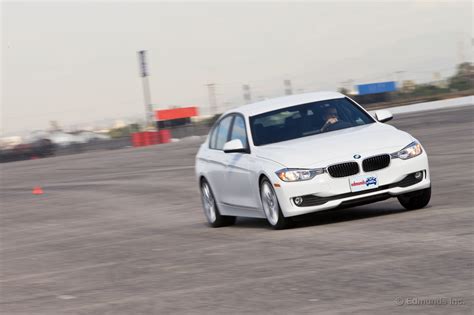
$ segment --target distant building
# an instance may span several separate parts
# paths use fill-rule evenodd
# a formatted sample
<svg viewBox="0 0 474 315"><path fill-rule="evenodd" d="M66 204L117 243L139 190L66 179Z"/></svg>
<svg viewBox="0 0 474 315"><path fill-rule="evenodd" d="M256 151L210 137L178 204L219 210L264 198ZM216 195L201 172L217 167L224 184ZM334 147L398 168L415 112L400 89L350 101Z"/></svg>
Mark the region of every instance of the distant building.
<svg viewBox="0 0 474 315"><path fill-rule="evenodd" d="M198 107L180 107L182 108L177 108L161 110L155 110L155 117L156 123L159 129L165 129L182 126L186 125L191 124L191 118L197 116L198 116Z"/></svg>
<svg viewBox="0 0 474 315"><path fill-rule="evenodd" d="M442 80L438 80L433 83L433 85L439 88L448 88L449 84L450 83L446 80L444 79Z"/></svg>
<svg viewBox="0 0 474 315"><path fill-rule="evenodd" d="M404 80L402 83L401 92L405 93L409 93L414 91L416 87L416 85L414 81L412 80Z"/></svg>
<svg viewBox="0 0 474 315"><path fill-rule="evenodd" d="M364 84L360 84L356 85L357 90L357 94L352 97L358 102L362 104L367 104L385 102L390 101L392 94L397 91L397 85L395 81L388 81L384 82L379 82Z"/></svg>

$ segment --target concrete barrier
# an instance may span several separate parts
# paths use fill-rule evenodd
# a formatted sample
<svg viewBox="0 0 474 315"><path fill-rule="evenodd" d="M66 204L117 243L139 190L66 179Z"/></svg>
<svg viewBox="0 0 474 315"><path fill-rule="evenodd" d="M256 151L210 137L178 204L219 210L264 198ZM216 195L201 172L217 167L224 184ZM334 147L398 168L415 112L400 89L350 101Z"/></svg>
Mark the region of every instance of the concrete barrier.
<svg viewBox="0 0 474 315"><path fill-rule="evenodd" d="M436 101L419 103L410 105L401 106L386 108L395 114L399 114L417 112L431 110L442 109L446 109L472 105L474 105L474 96L469 96L450 99L440 100Z"/></svg>

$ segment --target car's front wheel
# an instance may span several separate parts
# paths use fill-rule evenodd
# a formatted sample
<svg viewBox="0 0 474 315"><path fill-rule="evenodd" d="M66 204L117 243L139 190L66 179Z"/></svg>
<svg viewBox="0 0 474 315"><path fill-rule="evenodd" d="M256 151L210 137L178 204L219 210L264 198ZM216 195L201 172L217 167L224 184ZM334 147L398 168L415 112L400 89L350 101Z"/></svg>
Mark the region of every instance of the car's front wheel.
<svg viewBox="0 0 474 315"><path fill-rule="evenodd" d="M408 193L398 196L398 199L401 205L408 210L411 210L420 209L424 207L429 203L431 196L431 187L428 188Z"/></svg>
<svg viewBox="0 0 474 315"><path fill-rule="evenodd" d="M232 216L224 216L220 214L217 204L210 186L208 182L204 179L203 179L200 186L201 190L201 196L203 207L207 221L211 227L219 227L231 225L235 223L236 217Z"/></svg>
<svg viewBox="0 0 474 315"><path fill-rule="evenodd" d="M260 188L260 192L261 200L264 212L268 222L274 229L284 229L290 227L293 221L289 218L285 218L282 213L280 208L276 194L269 180L265 178L261 181Z"/></svg>

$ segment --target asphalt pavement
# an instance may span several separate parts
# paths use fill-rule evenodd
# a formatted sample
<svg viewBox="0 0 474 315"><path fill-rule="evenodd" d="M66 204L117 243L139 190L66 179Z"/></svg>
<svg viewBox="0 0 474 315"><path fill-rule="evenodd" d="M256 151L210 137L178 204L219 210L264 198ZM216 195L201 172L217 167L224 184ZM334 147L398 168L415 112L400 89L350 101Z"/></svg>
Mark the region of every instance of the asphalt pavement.
<svg viewBox="0 0 474 315"><path fill-rule="evenodd" d="M258 314L473 314L473 243L474 139L473 128L474 106L455 109L430 111L395 116L393 124L411 133L421 141L429 154L433 189L432 201L426 209L406 212L395 199L360 207L317 214L307 217L290 230L274 231L261 219L239 219L235 226L216 229L207 227L202 211L193 167L195 154L202 139L198 138L158 146L89 153L1 164L0 243L0 313L5 314ZM32 195L33 186L42 186L44 195Z"/></svg>

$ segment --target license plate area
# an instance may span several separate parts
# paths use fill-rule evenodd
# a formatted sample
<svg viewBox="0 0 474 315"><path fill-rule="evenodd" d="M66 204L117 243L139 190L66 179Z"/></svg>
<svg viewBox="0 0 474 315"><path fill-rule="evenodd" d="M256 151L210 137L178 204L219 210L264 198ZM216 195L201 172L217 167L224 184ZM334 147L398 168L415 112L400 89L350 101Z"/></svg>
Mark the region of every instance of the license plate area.
<svg viewBox="0 0 474 315"><path fill-rule="evenodd" d="M349 185L352 193L353 192L357 192L361 191L374 189L379 187L378 179L376 174L365 174L367 175L358 176L354 176L349 178Z"/></svg>

